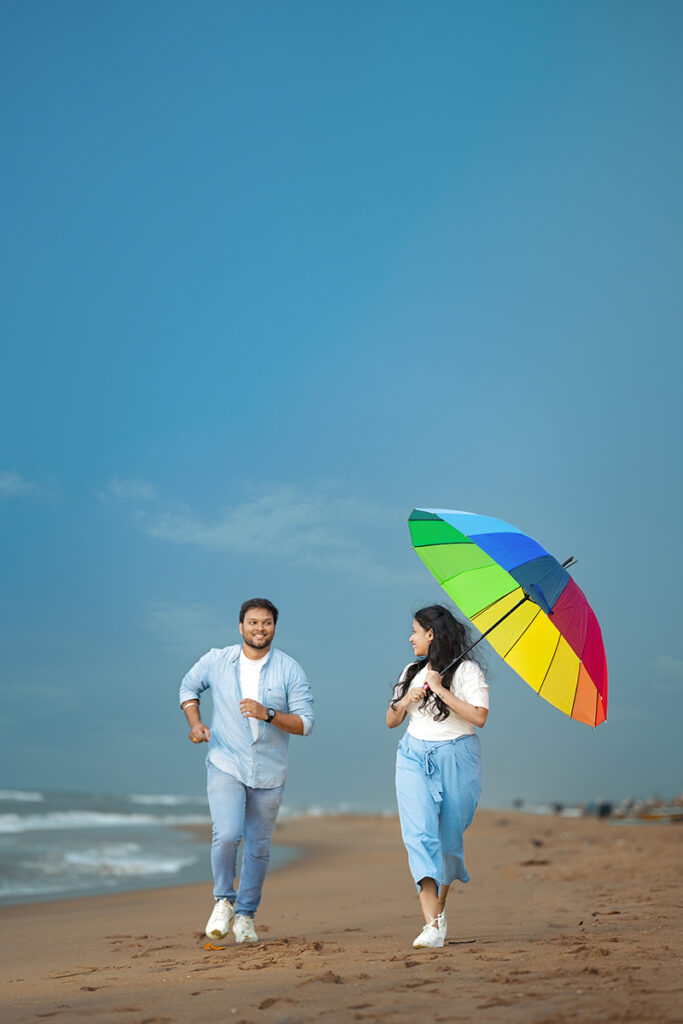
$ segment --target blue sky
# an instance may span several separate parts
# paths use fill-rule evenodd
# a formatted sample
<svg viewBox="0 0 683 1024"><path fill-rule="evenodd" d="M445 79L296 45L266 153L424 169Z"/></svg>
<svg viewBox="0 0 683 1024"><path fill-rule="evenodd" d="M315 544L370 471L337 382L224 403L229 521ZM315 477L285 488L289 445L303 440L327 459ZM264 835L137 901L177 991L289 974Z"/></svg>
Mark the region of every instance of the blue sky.
<svg viewBox="0 0 683 1024"><path fill-rule="evenodd" d="M490 651L487 660L493 710L484 732L485 802L605 798L679 792L683 664L680 636L681 358L683 8L677 3L529 2L54 3L5 1L0 12L3 211L0 515L2 534L2 698L9 729L0 753L5 786L201 793L202 757L187 742L175 700L179 678L206 649L236 641L236 612L244 596L268 595L282 608L278 644L303 662L314 688L319 720L312 738L293 743L288 802L391 806L396 737L382 723L390 686L408 658L411 612L441 596L411 548L405 520L413 506L458 508L501 517L529 533L559 558L578 557L574 575L601 619L610 673L609 722L594 731L570 721L540 700Z"/></svg>

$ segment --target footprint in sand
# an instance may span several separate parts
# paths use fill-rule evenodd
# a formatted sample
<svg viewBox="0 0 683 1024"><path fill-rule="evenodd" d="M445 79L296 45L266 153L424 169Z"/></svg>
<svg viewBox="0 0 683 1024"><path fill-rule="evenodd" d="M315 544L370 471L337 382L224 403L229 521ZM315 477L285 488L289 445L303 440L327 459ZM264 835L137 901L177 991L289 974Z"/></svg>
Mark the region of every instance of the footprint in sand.
<svg viewBox="0 0 683 1024"><path fill-rule="evenodd" d="M51 976L54 979L60 979L78 976L85 974L89 974L101 970L101 968L94 966L88 966L75 971Z"/></svg>
<svg viewBox="0 0 683 1024"><path fill-rule="evenodd" d="M316 976L306 979L298 984L297 987L304 987L315 982L320 982L328 984L344 984L346 980L329 969L328 971Z"/></svg>

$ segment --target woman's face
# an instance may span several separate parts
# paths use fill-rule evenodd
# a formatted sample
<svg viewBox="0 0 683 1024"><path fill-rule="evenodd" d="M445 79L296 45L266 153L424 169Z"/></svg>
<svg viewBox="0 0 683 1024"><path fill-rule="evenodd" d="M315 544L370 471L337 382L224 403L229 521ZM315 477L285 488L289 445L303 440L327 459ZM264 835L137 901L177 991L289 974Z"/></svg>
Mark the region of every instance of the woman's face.
<svg viewBox="0 0 683 1024"><path fill-rule="evenodd" d="M413 647L414 653L416 657L424 657L428 655L430 645L433 639L433 633L432 629L426 630L415 620L413 620L410 642Z"/></svg>

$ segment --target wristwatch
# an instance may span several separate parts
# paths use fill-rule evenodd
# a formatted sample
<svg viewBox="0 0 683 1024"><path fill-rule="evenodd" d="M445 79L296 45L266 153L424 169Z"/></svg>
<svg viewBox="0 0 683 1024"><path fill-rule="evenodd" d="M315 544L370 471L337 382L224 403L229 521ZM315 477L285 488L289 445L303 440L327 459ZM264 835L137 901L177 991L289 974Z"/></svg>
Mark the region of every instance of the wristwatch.
<svg viewBox="0 0 683 1024"><path fill-rule="evenodd" d="M270 723L274 717L276 713L276 710L272 708L267 708L267 718L265 722Z"/></svg>

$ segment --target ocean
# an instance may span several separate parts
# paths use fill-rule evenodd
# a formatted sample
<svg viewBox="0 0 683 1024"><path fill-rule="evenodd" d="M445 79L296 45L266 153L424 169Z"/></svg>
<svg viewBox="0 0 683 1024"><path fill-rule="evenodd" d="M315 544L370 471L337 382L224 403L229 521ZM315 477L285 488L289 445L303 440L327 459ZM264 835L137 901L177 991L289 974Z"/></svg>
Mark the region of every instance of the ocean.
<svg viewBox="0 0 683 1024"><path fill-rule="evenodd" d="M210 822L206 797L174 795L75 793L54 793L46 791L0 790L0 905L4 905L199 882L211 882L209 843L178 827L185 825L206 825ZM290 849L272 846L271 868L277 867L295 855Z"/></svg>

